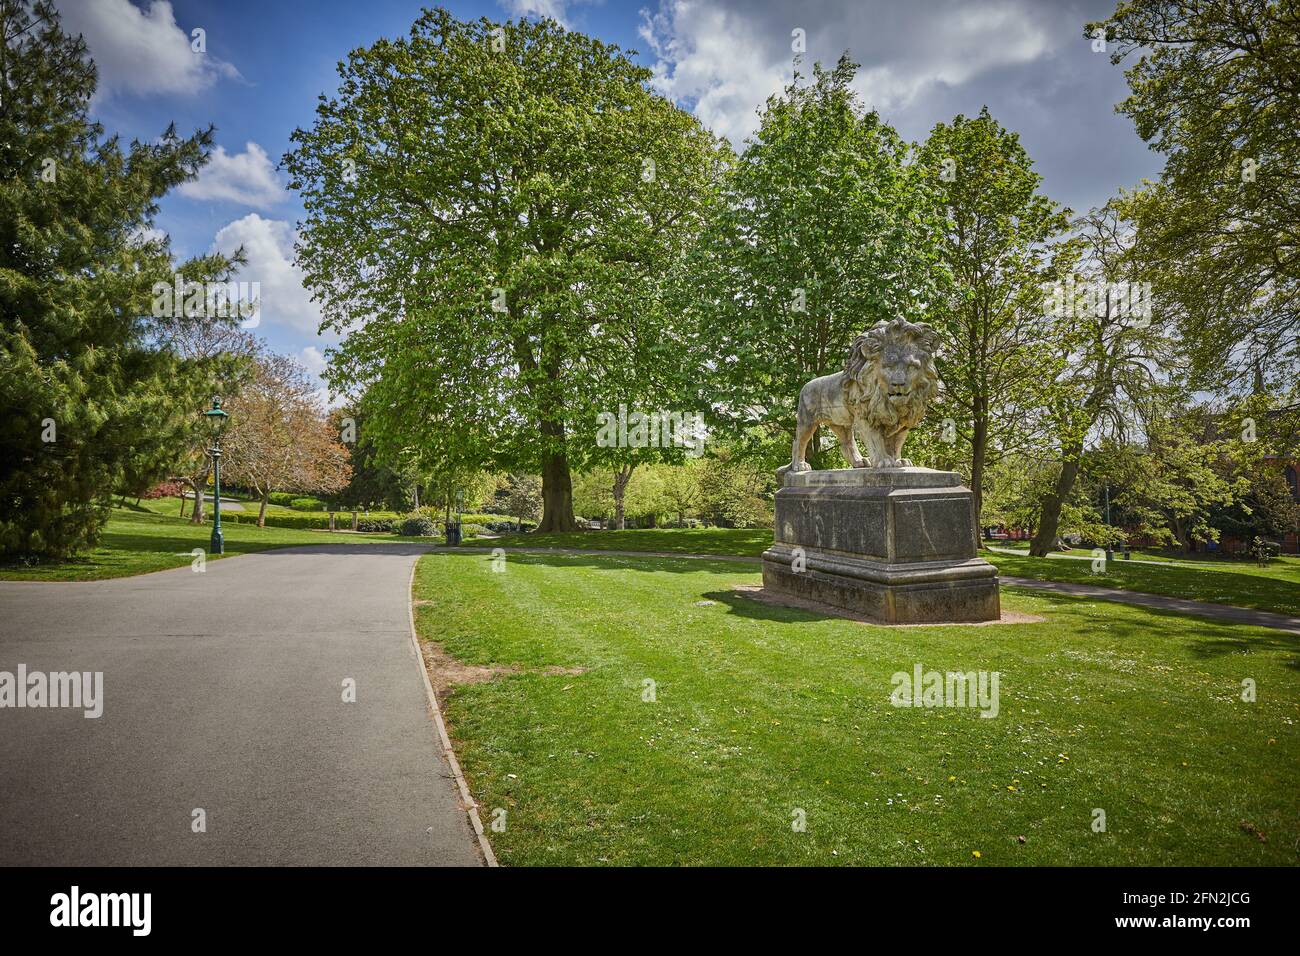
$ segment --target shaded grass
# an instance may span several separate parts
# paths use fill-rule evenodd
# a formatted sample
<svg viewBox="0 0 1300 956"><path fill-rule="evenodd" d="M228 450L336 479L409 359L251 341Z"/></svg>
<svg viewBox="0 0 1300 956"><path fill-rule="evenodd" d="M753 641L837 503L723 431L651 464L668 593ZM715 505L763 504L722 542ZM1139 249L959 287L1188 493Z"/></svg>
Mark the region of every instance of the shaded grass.
<svg viewBox="0 0 1300 956"><path fill-rule="evenodd" d="M1088 584L1272 611L1292 615L1300 614L1300 575L1288 561L1264 570L1250 563L1225 563L1204 569L1136 564L1119 560L1109 562L1105 573L1093 574L1090 562L1065 559L1043 559L985 551L980 554L998 567L1001 573L1010 576ZM649 551L722 555L759 556L771 543L772 531L762 529L648 529L563 533L535 533L466 541L473 544L507 548L569 548L595 550Z"/></svg>
<svg viewBox="0 0 1300 956"><path fill-rule="evenodd" d="M707 528L661 529L657 528L616 531L584 531L561 533L547 533L505 534L490 538L467 540L466 543L499 547L569 548L595 550L628 550L723 555L745 555L758 556L772 544L772 531L768 529L735 529Z"/></svg>
<svg viewBox="0 0 1300 956"><path fill-rule="evenodd" d="M69 561L25 567L12 565L0 566L0 580L84 581L120 577L185 566L193 560L190 552L197 548L208 551L212 524L196 526L183 519L128 507L114 508L98 547L83 557ZM310 530L285 529L223 522L224 556L207 555L208 560L275 548L307 544L335 544L353 541L402 540L388 535L346 535Z"/></svg>
<svg viewBox="0 0 1300 956"><path fill-rule="evenodd" d="M731 563L697 560L512 554L499 574L486 555L437 553L419 560L415 591L418 633L468 664L517 666L521 673L453 690L445 710L469 784L486 817L505 808L507 829L489 836L506 864L1071 864L1295 864L1300 837L1299 638L1278 632L1009 589L1004 606L1048 618L1039 624L889 629L758 604L730 592L733 585L757 583L757 573ZM1000 714L990 720L969 709L891 707L892 675L919 662L925 669L1000 672ZM586 673L548 676L538 670L548 665L587 668ZM1257 703L1239 700L1244 678L1257 681ZM1106 833L1091 832L1094 807L1107 813ZM806 813L806 833L791 829L797 809ZM655 700L645 701L646 680L654 680Z"/></svg>

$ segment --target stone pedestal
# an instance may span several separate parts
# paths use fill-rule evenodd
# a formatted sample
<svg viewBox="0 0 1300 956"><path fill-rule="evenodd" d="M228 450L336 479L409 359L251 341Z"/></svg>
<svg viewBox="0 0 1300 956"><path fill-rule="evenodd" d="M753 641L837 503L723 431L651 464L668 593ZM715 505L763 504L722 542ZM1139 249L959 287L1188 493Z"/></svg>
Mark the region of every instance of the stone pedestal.
<svg viewBox="0 0 1300 956"><path fill-rule="evenodd" d="M765 589L831 605L889 623L933 623L999 620L1000 608L996 568L977 556L971 492L956 473L910 467L893 469L844 469L784 474L784 485L776 494L774 545L763 554L763 579Z"/></svg>

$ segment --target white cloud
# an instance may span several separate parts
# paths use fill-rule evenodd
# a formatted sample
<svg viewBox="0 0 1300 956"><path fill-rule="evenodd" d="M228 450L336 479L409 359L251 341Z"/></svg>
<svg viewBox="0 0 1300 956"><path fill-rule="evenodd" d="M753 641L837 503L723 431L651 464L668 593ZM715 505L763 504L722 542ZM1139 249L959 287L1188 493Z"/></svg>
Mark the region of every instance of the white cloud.
<svg viewBox="0 0 1300 956"><path fill-rule="evenodd" d="M327 364L325 358L319 349L315 346L306 346L301 351L300 361L312 375L320 376Z"/></svg>
<svg viewBox="0 0 1300 956"><path fill-rule="evenodd" d="M286 193L265 150L256 143L246 142L244 153L229 154L222 146L217 146L195 180L183 184L178 188L181 194L194 199L215 200L226 200L261 209L267 209L286 199Z"/></svg>
<svg viewBox="0 0 1300 956"><path fill-rule="evenodd" d="M162 230L152 226L146 226L137 229L135 235L139 242L145 243L168 240L168 233Z"/></svg>
<svg viewBox="0 0 1300 956"><path fill-rule="evenodd" d="M280 325L312 337L316 336L321 318L319 310L304 287L302 273L294 262L295 231L287 221L264 218L254 212L226 225L217 233L212 247L212 251L228 254L243 246L247 260L237 279L241 281L260 283L260 321Z"/></svg>
<svg viewBox="0 0 1300 956"><path fill-rule="evenodd" d="M1016 0L951 0L922 4L902 4L889 0L822 0L796 8L781 0L661 0L657 12L642 11L640 34L656 57L654 85L664 94L691 107L704 124L738 144L757 128L757 110L793 78L793 30L805 30L804 74L815 60L831 66L845 50L862 66L855 85L868 107L887 113L906 108L920 92L938 85L961 85L995 68L1032 62L1079 35L1074 12Z"/></svg>
<svg viewBox="0 0 1300 956"><path fill-rule="evenodd" d="M500 0L500 5L510 16L518 18L528 16L549 17L565 25L568 0Z"/></svg>
<svg viewBox="0 0 1300 956"><path fill-rule="evenodd" d="M240 78L237 68L208 53L193 51L191 33L177 24L171 2L155 0L144 10L127 0L57 0L64 31L83 35L99 73L99 97L121 92L136 94L168 93L193 94L206 90L222 77Z"/></svg>

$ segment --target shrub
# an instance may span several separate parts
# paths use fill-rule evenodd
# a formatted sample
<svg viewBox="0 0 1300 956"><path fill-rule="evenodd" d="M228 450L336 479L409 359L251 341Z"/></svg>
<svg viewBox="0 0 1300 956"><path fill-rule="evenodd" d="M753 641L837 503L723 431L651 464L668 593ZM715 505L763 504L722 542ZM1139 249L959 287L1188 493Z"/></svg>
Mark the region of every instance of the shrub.
<svg viewBox="0 0 1300 956"><path fill-rule="evenodd" d="M318 498L312 497L298 497L291 499L288 506L294 510L303 511L317 511L328 510L328 506L326 502Z"/></svg>
<svg viewBox="0 0 1300 956"><path fill-rule="evenodd" d="M379 518L371 517L365 518L359 517L358 522L358 531L363 532L379 532L394 533L397 531L398 519L390 518Z"/></svg>
<svg viewBox="0 0 1300 956"><path fill-rule="evenodd" d="M403 536L433 537L438 533L438 528L435 522L426 514L416 513L402 517L398 532Z"/></svg>
<svg viewBox="0 0 1300 956"><path fill-rule="evenodd" d="M166 497L180 497L187 489L178 481L162 481L141 493L138 497L147 500L154 500Z"/></svg>

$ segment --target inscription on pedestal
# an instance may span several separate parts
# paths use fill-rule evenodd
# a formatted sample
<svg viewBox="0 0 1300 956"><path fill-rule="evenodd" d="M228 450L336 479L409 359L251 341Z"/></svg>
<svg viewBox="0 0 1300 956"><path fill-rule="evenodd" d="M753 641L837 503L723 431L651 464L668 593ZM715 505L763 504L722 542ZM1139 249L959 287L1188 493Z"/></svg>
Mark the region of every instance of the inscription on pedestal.
<svg viewBox="0 0 1300 956"><path fill-rule="evenodd" d="M930 623L996 620L1000 614L996 569L976 555L972 495L955 473L918 468L847 469L784 474L786 484L776 494L775 544L763 555L764 586L774 591L825 603L892 623Z"/></svg>

